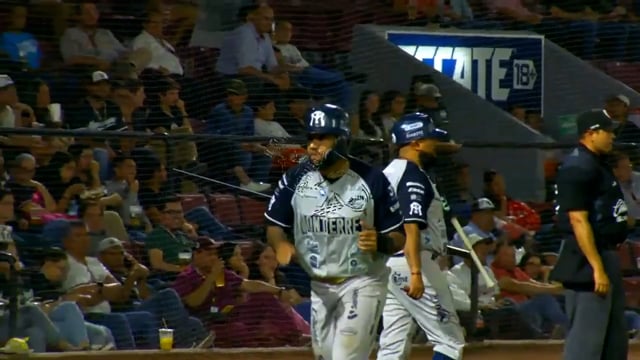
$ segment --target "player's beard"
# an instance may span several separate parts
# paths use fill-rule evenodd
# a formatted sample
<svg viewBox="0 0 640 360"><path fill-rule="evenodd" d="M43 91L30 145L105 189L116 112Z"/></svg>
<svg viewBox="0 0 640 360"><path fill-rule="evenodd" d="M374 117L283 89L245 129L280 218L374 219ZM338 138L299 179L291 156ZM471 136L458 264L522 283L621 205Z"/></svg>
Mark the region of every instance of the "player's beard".
<svg viewBox="0 0 640 360"><path fill-rule="evenodd" d="M437 160L437 156L435 154L431 153L424 152L420 152L419 157L420 163L422 168L427 169L432 167L436 164Z"/></svg>

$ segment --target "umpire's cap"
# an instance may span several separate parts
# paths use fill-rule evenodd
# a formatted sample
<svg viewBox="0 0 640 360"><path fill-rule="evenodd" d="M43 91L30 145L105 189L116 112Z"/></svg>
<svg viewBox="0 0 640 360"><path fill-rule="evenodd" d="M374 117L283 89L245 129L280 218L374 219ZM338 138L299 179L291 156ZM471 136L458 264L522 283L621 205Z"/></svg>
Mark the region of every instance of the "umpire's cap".
<svg viewBox="0 0 640 360"><path fill-rule="evenodd" d="M615 130L615 124L606 111L607 110L592 110L587 112L582 113L578 116L576 120L576 124L578 135L582 135L588 131L593 130L591 131L602 130L611 132Z"/></svg>
<svg viewBox="0 0 640 360"><path fill-rule="evenodd" d="M391 130L391 134L392 142L398 146L402 146L417 140L428 139L433 139L441 141L449 141L449 137L448 132L435 126L431 117L426 114L417 112L405 115L395 122Z"/></svg>

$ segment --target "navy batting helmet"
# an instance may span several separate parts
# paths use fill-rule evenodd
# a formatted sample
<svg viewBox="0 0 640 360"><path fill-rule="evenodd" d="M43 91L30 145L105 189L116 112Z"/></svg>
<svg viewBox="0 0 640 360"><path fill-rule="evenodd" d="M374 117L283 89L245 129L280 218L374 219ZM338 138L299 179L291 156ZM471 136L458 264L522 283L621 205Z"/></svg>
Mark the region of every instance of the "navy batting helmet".
<svg viewBox="0 0 640 360"><path fill-rule="evenodd" d="M449 136L447 131L435 127L435 126L431 117L423 113L411 113L403 116L393 125L391 132L392 142L397 145L402 146L417 140L426 139L433 139L443 141L449 141Z"/></svg>
<svg viewBox="0 0 640 360"><path fill-rule="evenodd" d="M336 138L336 143L332 149L326 153L324 158L320 163L315 165L320 168L325 168L330 166L340 159L346 159L349 153L349 149L351 133L348 113L340 107L329 104L325 104L320 106L309 109L305 115L305 119L307 126L307 132L310 137L316 135L334 135Z"/></svg>

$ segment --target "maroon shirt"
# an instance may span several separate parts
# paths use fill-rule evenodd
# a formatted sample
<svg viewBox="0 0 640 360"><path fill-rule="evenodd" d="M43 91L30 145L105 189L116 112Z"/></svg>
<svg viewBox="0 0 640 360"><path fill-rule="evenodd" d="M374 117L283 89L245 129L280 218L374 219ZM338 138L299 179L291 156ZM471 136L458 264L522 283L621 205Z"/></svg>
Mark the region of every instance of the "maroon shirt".
<svg viewBox="0 0 640 360"><path fill-rule="evenodd" d="M238 304L238 300L242 293L240 287L243 281L243 279L231 271L225 270L225 283L224 287L213 287L210 293L202 304L194 308L185 305L188 311L194 316L204 320L224 319L227 314ZM179 274L174 283L173 287L182 299L186 297L201 286L205 279L205 275L200 274L193 266L190 266Z"/></svg>

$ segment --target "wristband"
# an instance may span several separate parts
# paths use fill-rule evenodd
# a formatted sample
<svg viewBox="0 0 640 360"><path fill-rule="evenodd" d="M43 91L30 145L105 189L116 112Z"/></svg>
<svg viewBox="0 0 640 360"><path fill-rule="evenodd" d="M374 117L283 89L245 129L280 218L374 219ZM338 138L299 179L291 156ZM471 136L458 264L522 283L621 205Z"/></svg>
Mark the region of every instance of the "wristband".
<svg viewBox="0 0 640 360"><path fill-rule="evenodd" d="M379 233L378 231L377 236L377 251L381 253L390 255L394 254L397 250L395 248L395 243L393 239L387 234Z"/></svg>

